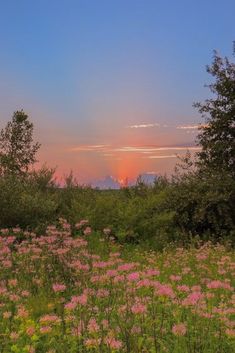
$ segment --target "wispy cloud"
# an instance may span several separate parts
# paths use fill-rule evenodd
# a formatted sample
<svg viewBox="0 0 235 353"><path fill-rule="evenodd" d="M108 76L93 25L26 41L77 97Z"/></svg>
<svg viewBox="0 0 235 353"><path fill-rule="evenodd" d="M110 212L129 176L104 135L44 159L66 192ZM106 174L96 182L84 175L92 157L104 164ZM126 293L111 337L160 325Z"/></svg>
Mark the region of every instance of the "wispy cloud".
<svg viewBox="0 0 235 353"><path fill-rule="evenodd" d="M200 128L204 128L208 126L208 124L196 124L198 125L194 124L196 125L180 125L176 127L177 129L186 130L198 130Z"/></svg>
<svg viewBox="0 0 235 353"><path fill-rule="evenodd" d="M199 125L181 125L176 127L177 129L186 130L197 130L199 127Z"/></svg>
<svg viewBox="0 0 235 353"><path fill-rule="evenodd" d="M135 129L144 128L160 127L160 124L158 123L142 123L140 124L139 124L127 126L127 128Z"/></svg>
<svg viewBox="0 0 235 353"><path fill-rule="evenodd" d="M123 147L115 148L114 151L121 152L132 152L149 153L153 153L159 151L167 151L172 150L176 151L185 150L200 150L200 147L194 146L182 146L156 147L138 146L125 146Z"/></svg>
<svg viewBox="0 0 235 353"><path fill-rule="evenodd" d="M152 154L159 152L173 151L176 153L180 151L187 151L185 150L196 151L202 149L197 146L183 145L185 146L165 146L161 147L153 145L147 146L149 145L135 146L114 146L106 144L98 144L96 145L81 145L69 148L68 151L71 152L80 152L99 153L106 157L111 157L119 153L123 153L123 154L127 153ZM151 156L151 158L161 158L161 156Z"/></svg>
<svg viewBox="0 0 235 353"><path fill-rule="evenodd" d="M106 150L109 145L81 145L79 146L73 147L68 150L72 152L89 151L102 151Z"/></svg>
<svg viewBox="0 0 235 353"><path fill-rule="evenodd" d="M128 128L132 129L149 128L157 127L166 128L175 128L181 130L197 130L201 127L205 127L208 125L199 124L195 124L179 125L177 126L165 124L153 123L141 123L139 124L135 124L128 126L125 127Z"/></svg>
<svg viewBox="0 0 235 353"><path fill-rule="evenodd" d="M153 159L162 159L171 158L175 158L178 156L174 154L170 154L172 155L157 155L149 156L146 158Z"/></svg>

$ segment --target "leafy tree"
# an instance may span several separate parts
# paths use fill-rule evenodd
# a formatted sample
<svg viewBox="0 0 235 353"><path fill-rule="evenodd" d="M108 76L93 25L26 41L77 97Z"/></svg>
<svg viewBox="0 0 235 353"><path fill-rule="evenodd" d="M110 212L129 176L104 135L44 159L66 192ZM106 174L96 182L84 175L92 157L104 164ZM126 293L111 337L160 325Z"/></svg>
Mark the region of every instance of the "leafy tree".
<svg viewBox="0 0 235 353"><path fill-rule="evenodd" d="M211 90L213 97L202 103L196 103L195 106L206 120L206 124L201 126L199 135L198 136L198 144L202 146L202 150L198 154L199 159L198 164L199 170L210 169L208 170L220 172L222 171L226 172L233 177L235 176L235 63L231 62L227 57L221 58L215 50L212 66L207 66L207 72L215 78L215 82L207 86ZM234 44L233 56L235 57L235 42Z"/></svg>
<svg viewBox="0 0 235 353"><path fill-rule="evenodd" d="M36 161L35 157L37 152L40 147L40 143L33 143L33 123L29 121L28 115L22 110L14 112L12 119L0 133L0 175L18 175L23 176L27 174L30 168Z"/></svg>

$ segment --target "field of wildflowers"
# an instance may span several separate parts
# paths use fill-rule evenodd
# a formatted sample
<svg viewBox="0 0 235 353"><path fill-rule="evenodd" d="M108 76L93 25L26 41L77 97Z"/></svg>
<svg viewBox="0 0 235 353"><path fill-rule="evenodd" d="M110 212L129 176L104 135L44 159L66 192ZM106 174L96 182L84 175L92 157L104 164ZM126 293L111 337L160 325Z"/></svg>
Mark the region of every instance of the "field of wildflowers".
<svg viewBox="0 0 235 353"><path fill-rule="evenodd" d="M86 220L77 223L72 235L71 226L62 218L57 226L49 226L45 235L39 236L29 232L24 232L17 228L1 230L0 245L0 353L30 353L125 352L142 353L146 352L193 353L231 353L235 351L235 297L233 283L235 271L235 252L227 250L221 245L204 244L200 247L169 249L160 253L141 251L133 247L126 248L115 243L110 236L110 229L104 229L103 235L93 233Z"/></svg>

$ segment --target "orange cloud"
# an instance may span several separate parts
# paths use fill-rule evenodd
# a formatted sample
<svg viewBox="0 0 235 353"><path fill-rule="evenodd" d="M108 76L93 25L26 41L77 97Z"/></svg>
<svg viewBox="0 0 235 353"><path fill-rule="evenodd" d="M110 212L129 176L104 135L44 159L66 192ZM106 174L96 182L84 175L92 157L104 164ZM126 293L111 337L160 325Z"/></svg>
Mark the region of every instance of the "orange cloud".
<svg viewBox="0 0 235 353"><path fill-rule="evenodd" d="M152 153L158 151L164 151L173 150L177 151L182 150L200 150L200 147L194 146L178 146L160 147L155 147L139 146L125 146L123 147L115 148L114 151L119 152L133 152L148 153Z"/></svg>
<svg viewBox="0 0 235 353"><path fill-rule="evenodd" d="M152 155L154 156L149 156L146 158L155 159L160 159L171 158L175 158L178 156L176 155Z"/></svg>
<svg viewBox="0 0 235 353"><path fill-rule="evenodd" d="M69 148L68 150L72 152L87 151L93 151L91 152L103 150L108 146L110 145L80 145L80 146Z"/></svg>

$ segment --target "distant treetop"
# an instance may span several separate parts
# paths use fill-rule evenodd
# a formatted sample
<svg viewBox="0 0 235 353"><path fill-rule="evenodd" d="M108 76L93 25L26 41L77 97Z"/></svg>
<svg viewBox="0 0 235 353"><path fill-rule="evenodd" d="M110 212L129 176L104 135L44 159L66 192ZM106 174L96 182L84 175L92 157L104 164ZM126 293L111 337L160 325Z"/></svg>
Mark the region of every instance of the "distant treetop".
<svg viewBox="0 0 235 353"><path fill-rule="evenodd" d="M22 110L14 112L12 120L8 122L5 128L1 130L0 135L0 174L3 175L10 174L23 176L28 174L30 168L36 161L36 154L40 147L39 142L33 143L33 123L29 121L28 115Z"/></svg>

